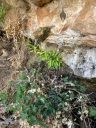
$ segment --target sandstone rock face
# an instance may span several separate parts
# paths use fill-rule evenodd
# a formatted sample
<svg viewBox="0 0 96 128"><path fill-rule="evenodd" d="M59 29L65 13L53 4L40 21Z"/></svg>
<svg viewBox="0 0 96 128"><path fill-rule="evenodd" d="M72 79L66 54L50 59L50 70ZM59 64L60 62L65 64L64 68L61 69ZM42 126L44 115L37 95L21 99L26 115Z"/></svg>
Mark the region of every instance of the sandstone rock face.
<svg viewBox="0 0 96 128"><path fill-rule="evenodd" d="M33 38L35 32L39 30L39 28L43 28L53 26L51 30L51 32L41 44L41 47L46 49L50 45L55 49L62 53L62 56L65 63L73 70L76 75L87 78L91 78L96 77L96 27L96 0L52 0L54 1L48 0L29 0L33 3L31 4L30 5L30 10L22 15L21 17L22 29L20 30L23 35L28 37ZM20 0L24 2L26 1ZM46 6L42 5L46 4ZM38 7L41 6L43 7ZM20 8L19 11L20 13Z"/></svg>
<svg viewBox="0 0 96 128"><path fill-rule="evenodd" d="M94 34L92 35L96 34L96 1L95 0L89 1L91 0L88 0L85 4L84 8L80 11L79 15L74 23L73 28L73 29L78 30L85 34Z"/></svg>
<svg viewBox="0 0 96 128"><path fill-rule="evenodd" d="M53 0L5 0L7 4L8 4L15 7L22 7L22 8L26 6L31 6L31 4L35 4L37 6L41 7L46 4L52 1Z"/></svg>

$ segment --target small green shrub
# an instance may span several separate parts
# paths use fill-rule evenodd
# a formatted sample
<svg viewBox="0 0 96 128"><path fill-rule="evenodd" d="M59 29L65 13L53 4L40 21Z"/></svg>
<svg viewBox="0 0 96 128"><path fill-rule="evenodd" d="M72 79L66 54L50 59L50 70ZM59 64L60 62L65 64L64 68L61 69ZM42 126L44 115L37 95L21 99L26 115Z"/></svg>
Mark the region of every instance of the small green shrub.
<svg viewBox="0 0 96 128"><path fill-rule="evenodd" d="M37 54L41 60L46 62L48 66L49 69L59 69L63 64L63 62L61 58L59 53L56 51L47 51L41 50L39 46L35 46L31 44L27 45L29 46L31 52L33 52Z"/></svg>
<svg viewBox="0 0 96 128"><path fill-rule="evenodd" d="M95 119L96 119L96 107L92 106L90 106L89 109L89 115Z"/></svg>
<svg viewBox="0 0 96 128"><path fill-rule="evenodd" d="M1 3L0 8L0 20L1 24L4 20L4 19L6 12L6 8L3 3L2 5Z"/></svg>
<svg viewBox="0 0 96 128"><path fill-rule="evenodd" d="M13 97L15 97L14 100L14 105L13 103L10 107L10 104L8 109L6 110L10 110L9 108L11 108L14 112L19 111L20 111L20 117L23 119L27 119L27 121L28 121L30 125L40 125L45 128L48 127L45 124L45 120L49 118L50 117L54 117L55 113L55 110L47 96L43 92L40 88L40 86L35 83L34 80L30 81L29 81L28 77L29 78L25 73L26 72L21 72L19 77L18 80L18 81L15 86L16 88L16 92ZM32 72L31 76L30 76L31 78L33 73L33 75L34 77L36 70L33 69ZM11 107L14 106L16 107L15 108L14 110L14 107L13 108Z"/></svg>

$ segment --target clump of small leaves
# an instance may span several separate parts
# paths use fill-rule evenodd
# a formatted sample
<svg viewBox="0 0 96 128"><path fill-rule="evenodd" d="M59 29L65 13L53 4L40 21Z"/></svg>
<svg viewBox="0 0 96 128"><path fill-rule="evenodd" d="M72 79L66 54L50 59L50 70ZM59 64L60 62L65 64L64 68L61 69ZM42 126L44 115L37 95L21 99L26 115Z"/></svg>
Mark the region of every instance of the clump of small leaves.
<svg viewBox="0 0 96 128"><path fill-rule="evenodd" d="M6 8L4 4L0 4L0 20L1 24L4 20L4 19L6 12Z"/></svg>
<svg viewBox="0 0 96 128"><path fill-rule="evenodd" d="M89 115L95 119L96 119L96 107L92 106L90 107L89 108Z"/></svg>
<svg viewBox="0 0 96 128"><path fill-rule="evenodd" d="M46 94L44 94L42 90L41 90L39 85L36 84L33 78L33 76L35 77L36 70L32 70L32 73L29 79L29 76L24 73L26 72L21 72L19 77L17 81L19 81L15 84L16 90L16 91L13 97L15 97L14 102L14 104L12 104L11 109L12 111L12 106L14 106L13 108L14 112L19 111L20 113L20 117L23 119L27 119L27 121L28 121L30 125L40 125L45 128L48 126L46 125L45 124L45 120L46 120L50 117L54 117L55 113L55 110L51 103ZM32 81L29 80L31 79ZM32 76L32 80L31 78Z"/></svg>
<svg viewBox="0 0 96 128"><path fill-rule="evenodd" d="M33 52L37 54L41 60L46 62L48 66L49 69L60 69L58 68L62 67L63 63L62 59L60 55L57 51L52 51L54 50L50 51L45 51L41 49L40 48L39 46L35 46L35 45L30 44L28 45L29 47L31 52Z"/></svg>

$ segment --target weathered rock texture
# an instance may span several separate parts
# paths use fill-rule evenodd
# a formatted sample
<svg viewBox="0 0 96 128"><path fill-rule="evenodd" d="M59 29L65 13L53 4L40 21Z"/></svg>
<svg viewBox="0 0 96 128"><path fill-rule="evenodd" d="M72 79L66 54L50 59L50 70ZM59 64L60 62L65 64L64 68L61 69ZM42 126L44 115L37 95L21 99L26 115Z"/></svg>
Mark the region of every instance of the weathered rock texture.
<svg viewBox="0 0 96 128"><path fill-rule="evenodd" d="M30 38L34 38L34 33L39 30L40 27L44 28L47 27L53 26L49 35L41 44L42 48L48 48L48 46L52 46L52 49L56 48L56 49L62 53L62 56L65 63L71 67L76 75L83 77L90 78L96 77L96 26L96 0L52 0L54 1L48 0L28 0L26 5L26 0L14 0L13 5L16 3L16 13L18 10L18 21L15 23L19 23L20 27L20 33ZM13 15L7 14L11 16L7 16L6 17L7 24L4 29L8 31L10 27L13 28L9 31L8 32L10 35L10 31L12 32L12 29L14 30L15 31L16 26L14 26L14 23L10 23L15 20L13 19L16 18L16 14L13 8L13 12L11 9L12 14ZM5 0L11 5L12 5L12 0ZM26 11L26 7L27 5L27 9ZM43 7L38 7L41 6ZM9 20L9 25L8 23Z"/></svg>

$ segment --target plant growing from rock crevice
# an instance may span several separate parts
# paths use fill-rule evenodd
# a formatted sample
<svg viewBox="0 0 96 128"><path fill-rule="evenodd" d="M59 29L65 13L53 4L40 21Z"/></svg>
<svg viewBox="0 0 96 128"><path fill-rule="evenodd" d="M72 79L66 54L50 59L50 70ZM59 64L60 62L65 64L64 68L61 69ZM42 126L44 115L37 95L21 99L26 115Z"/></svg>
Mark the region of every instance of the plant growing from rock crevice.
<svg viewBox="0 0 96 128"><path fill-rule="evenodd" d="M58 69L62 67L63 63L62 59L59 53L56 51L50 50L52 51L45 51L41 49L39 45L35 45L37 46L30 44L28 46L31 52L33 52L38 55L41 60L46 62L48 66L49 69Z"/></svg>

